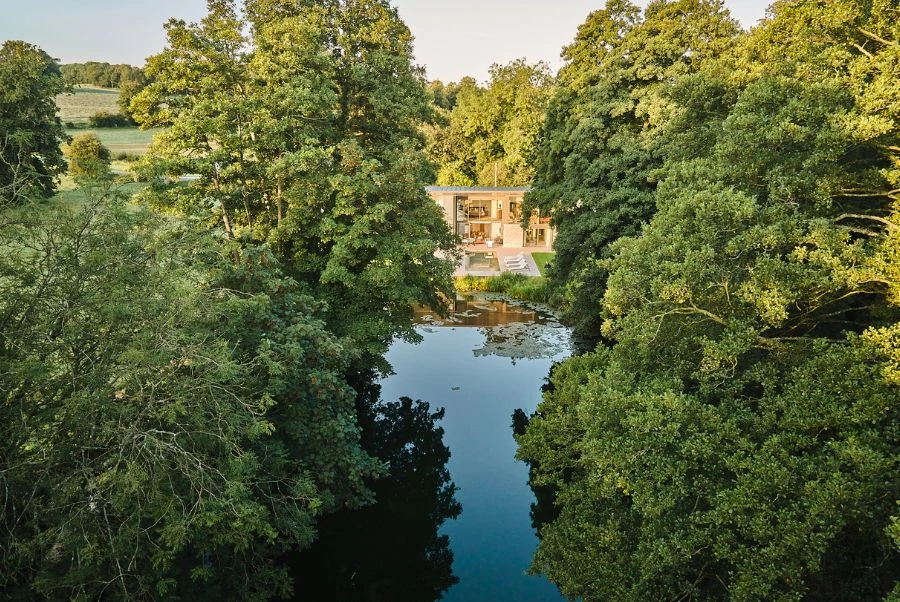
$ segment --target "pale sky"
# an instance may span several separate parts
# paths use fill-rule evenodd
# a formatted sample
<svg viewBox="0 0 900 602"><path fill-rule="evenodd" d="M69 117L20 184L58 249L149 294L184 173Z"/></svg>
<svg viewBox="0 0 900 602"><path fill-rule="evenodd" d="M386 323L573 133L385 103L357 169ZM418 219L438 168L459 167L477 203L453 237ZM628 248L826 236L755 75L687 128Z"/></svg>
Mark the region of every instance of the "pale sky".
<svg viewBox="0 0 900 602"><path fill-rule="evenodd" d="M578 27L590 12L604 6L606 0L393 0L394 4L416 38L416 62L426 67L429 79L456 81L468 74L483 82L488 79L488 68L494 63L504 64L522 56L530 63L546 60L555 71L561 64L559 57L562 47L573 40ZM165 40L162 25L170 16L196 22L205 12L205 0L0 0L0 40L19 39L35 44L64 63L93 60L142 66L145 58L162 50ZM764 17L769 0L725 0L726 5L746 29ZM645 5L647 0L637 0L637 4Z"/></svg>

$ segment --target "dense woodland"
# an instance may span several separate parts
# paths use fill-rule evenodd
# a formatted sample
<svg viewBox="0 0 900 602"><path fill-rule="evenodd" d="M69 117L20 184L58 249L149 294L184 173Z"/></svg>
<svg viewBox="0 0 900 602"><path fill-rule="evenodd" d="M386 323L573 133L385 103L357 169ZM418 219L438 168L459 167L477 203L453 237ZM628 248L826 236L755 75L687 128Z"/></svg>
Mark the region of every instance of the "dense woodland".
<svg viewBox="0 0 900 602"><path fill-rule="evenodd" d="M131 102L142 125L167 127L143 167L149 184L135 206L114 193L105 159L71 149L84 199L77 207L44 201L65 166L59 144L64 136L52 99L65 85L58 66L43 51L22 42L7 42L0 51L3 251L0 255L0 486L4 507L0 544L0 597L7 599L267 599L290 594L295 553L311 546L323 515L370 505L386 483L410 481L409 469L429 487L408 507L429 525L415 550L439 578L430 599L452 583L448 543L435 532L441 520L459 513L444 466L448 457L434 423L441 416L409 401L401 407L378 404L367 392L375 375L387 368L382 356L393 337L412 337L412 303L439 304L452 291L451 264L434 255L456 249L437 207L423 189L432 180L419 127L431 114L420 71L411 64L412 36L387 2L308 3L261 1L246 2L243 18L231 2L213 0L202 23L169 22L167 49L147 61L151 84ZM190 184L177 180L184 173L201 175Z"/></svg>
<svg viewBox="0 0 900 602"><path fill-rule="evenodd" d="M429 90L438 113L435 122L426 128L429 156L439 167L436 179L438 185L473 186L528 186L535 175L531 160L546 107L552 93L554 78L546 64L529 65L520 59L507 65L494 64L490 70L491 79L484 87L471 78L445 85L439 81L429 83Z"/></svg>
<svg viewBox="0 0 900 602"><path fill-rule="evenodd" d="M113 64L93 61L84 63L72 63L60 65L60 71L66 83L73 85L84 84L108 88L120 88L129 83L144 80L144 74L140 68L125 64Z"/></svg>
<svg viewBox="0 0 900 602"><path fill-rule="evenodd" d="M520 457L531 462L533 483L553 490L554 507L537 509L541 542L532 569L548 575L567 596L589 600L874 600L897 595L898 410L900 402L900 14L897 0L784 1L773 4L769 20L743 34L715 1L651 2L643 13L626 1L612 0L588 18L570 47L534 153L535 188L526 201L551 212L559 230L555 281L567 291L570 320L600 342L594 350L556 366L543 402L520 439Z"/></svg>
<svg viewBox="0 0 900 602"><path fill-rule="evenodd" d="M652 0L643 11L626 0L610 0L575 31L560 73L521 61L493 67L489 82L428 83L412 59L412 36L388 1L208 0L209 13L200 23L168 22L166 50L150 58L126 108L142 126L165 128L138 169L147 186L132 200L117 193L102 144L83 138L65 147L83 202L64 204L51 197L66 166L52 97L65 89L64 71L39 48L8 41L0 49L0 488L4 506L0 539L0 597L11 599L301 599L368 599L351 578L327 578L322 553L349 552L337 575L379 574L392 599L436 600L453 582L449 544L436 528L459 513L437 422L443 415L411 400L382 404L375 383L391 340L414 337L412 304L439 306L454 292L450 273L457 246L424 185L532 185L526 204L551 216L558 233L550 282L584 349L553 369L537 413L515 419L520 458L528 462L537 499L532 515L541 541L532 566L574 600L896 600L900 594L900 470L900 3L896 0L779 0L761 24L745 33L717 0ZM427 518L399 560L380 550L400 514ZM398 563L418 567L415 584L389 572Z"/></svg>

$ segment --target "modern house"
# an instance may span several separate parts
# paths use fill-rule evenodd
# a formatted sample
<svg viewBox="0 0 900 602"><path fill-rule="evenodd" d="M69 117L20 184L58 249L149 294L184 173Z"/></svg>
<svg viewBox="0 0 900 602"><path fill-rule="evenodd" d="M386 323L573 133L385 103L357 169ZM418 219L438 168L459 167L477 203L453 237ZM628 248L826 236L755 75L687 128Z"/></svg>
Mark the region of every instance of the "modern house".
<svg viewBox="0 0 900 602"><path fill-rule="evenodd" d="M552 246L555 233L550 224L550 216L540 216L536 209L530 219L526 228L522 228L522 211L524 195L530 187L478 187L430 186L425 189L443 209L445 218L451 229L467 244L485 244L489 247L496 245L511 248L533 247L538 248L548 248Z"/></svg>

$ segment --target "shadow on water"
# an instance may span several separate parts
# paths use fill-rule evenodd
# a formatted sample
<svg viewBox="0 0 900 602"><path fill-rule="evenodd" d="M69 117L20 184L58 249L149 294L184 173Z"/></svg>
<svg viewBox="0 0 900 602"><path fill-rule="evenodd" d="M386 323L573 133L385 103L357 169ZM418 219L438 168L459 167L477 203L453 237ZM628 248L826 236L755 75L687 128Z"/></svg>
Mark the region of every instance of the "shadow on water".
<svg viewBox="0 0 900 602"><path fill-rule="evenodd" d="M357 405L363 448L390 465L390 475L371 484L377 500L376 504L357 510L346 510L324 517L320 522L318 539L313 547L288 560L295 582L295 601L396 601L423 602L436 600L458 580L452 573L453 555L448 537L438 532L445 520L455 518L462 512L455 498L456 490L446 466L451 455L443 441L444 430L436 424L444 417L444 410L431 411L428 403L403 397L397 403L380 401L381 387L370 376L355 384L359 393Z"/></svg>
<svg viewBox="0 0 900 602"><path fill-rule="evenodd" d="M537 462L527 460L523 462L528 466L528 485L534 495L535 501L531 504L530 513L531 523L536 535L540 540L542 528L546 525L556 520L561 513L556 503L558 489L551 485L540 485L535 483L534 477L539 467ZM511 427L514 439L524 435L531 419L540 414L538 409L530 415L524 410L519 408L513 411ZM555 390L552 379L554 370L560 363L553 363L541 388L542 396L551 393Z"/></svg>
<svg viewBox="0 0 900 602"><path fill-rule="evenodd" d="M538 467L536 462L524 461L529 469L528 484L536 500L531 503L530 510L531 524L538 538L541 538L541 531L544 526L556 520L561 513L555 502L558 490L551 485L539 485L535 483L534 477ZM515 437L523 435L533 415L529 416L523 409L517 409L513 412L511 428Z"/></svg>

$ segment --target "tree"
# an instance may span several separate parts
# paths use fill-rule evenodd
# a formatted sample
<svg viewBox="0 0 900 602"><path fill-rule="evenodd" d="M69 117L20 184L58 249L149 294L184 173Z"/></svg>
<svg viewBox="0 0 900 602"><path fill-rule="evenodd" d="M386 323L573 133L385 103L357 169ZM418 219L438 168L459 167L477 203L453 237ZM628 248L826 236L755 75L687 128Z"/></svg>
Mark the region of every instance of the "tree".
<svg viewBox="0 0 900 602"><path fill-rule="evenodd" d="M674 79L696 71L729 49L739 30L719 0L651 1L642 15L628 0L611 0L604 9L592 13L580 28L575 42L563 51L567 62L559 74L560 86L550 104L534 159L536 173L532 192L526 196L524 214L529 216L532 208L540 208L542 214L551 215L558 232L555 241L554 281L566 290L567 316L580 338L595 343L599 338L599 311L607 274L600 261L609 257L609 245L620 236L634 235L655 211L655 172L662 164L663 154L659 148L660 132L674 108L667 95Z"/></svg>
<svg viewBox="0 0 900 602"><path fill-rule="evenodd" d="M117 102L120 113L128 119L133 125L135 122L134 117L131 112L131 100L144 88L148 85L149 81L142 70L137 70L131 77L121 82L119 86L119 95Z"/></svg>
<svg viewBox="0 0 900 602"><path fill-rule="evenodd" d="M68 172L76 178L84 178L98 180L109 176L111 155L109 149L104 146L99 138L94 133L84 133L76 136L64 147L63 151L68 160Z"/></svg>
<svg viewBox="0 0 900 602"><path fill-rule="evenodd" d="M10 599L141 599L162 597L266 599L291 592L289 575L277 562L285 550L306 547L314 540L316 519L321 513L368 502L372 497L364 481L382 472L379 464L360 449L354 410L354 393L344 378L349 356L313 313L315 304L293 282L280 276L274 258L263 250L240 249L238 262L215 241L126 206L117 198L89 199L79 211L27 209L10 219L0 259L0 363L4 376L0 384L0 489L4 503L0 587Z"/></svg>
<svg viewBox="0 0 900 602"><path fill-rule="evenodd" d="M456 104L457 95L461 85L460 83L452 82L445 84L440 80L435 80L428 83L427 89L432 98L432 102L438 108L447 111L452 111Z"/></svg>
<svg viewBox="0 0 900 602"><path fill-rule="evenodd" d="M133 81L140 81L143 76L140 68L125 64L114 64L91 61L84 63L73 63L60 65L60 71L67 84L72 85L85 84L108 88L121 88L125 83Z"/></svg>
<svg viewBox="0 0 900 602"><path fill-rule="evenodd" d="M0 49L0 199L3 203L20 204L31 194L49 196L55 189L56 179L66 169L59 143L65 139L65 132L56 114L55 96L66 90L57 63L39 48L21 41L5 41Z"/></svg>
<svg viewBox="0 0 900 602"><path fill-rule="evenodd" d="M200 179L189 186L168 191L161 201L181 209L204 211L213 201L223 233L233 239L266 241L290 271L314 296L329 303L328 324L339 334L350 338L362 357L379 357L395 335L411 336L411 303L418 302L439 306L450 291L451 263L435 255L453 253L454 243L437 207L424 191L429 171L418 126L431 116L421 72L412 66L411 34L388 3L352 1L315 5L281 2L247 2L252 44L248 44L234 5L224 1L210 1L209 14L200 24L168 23L169 47L148 61L147 74L155 80L131 102L138 120L145 126L171 126L158 139L153 155L171 174L200 173Z"/></svg>
<svg viewBox="0 0 900 602"><path fill-rule="evenodd" d="M533 174L530 161L547 102L552 92L553 78L546 64L527 65L522 58L505 65L493 64L490 70L491 79L486 88L479 87L472 78L465 78L453 91L454 106L447 116L448 126L430 131L429 151L433 159L439 164L438 183L444 185L486 185L522 186L530 184Z"/></svg>
<svg viewBox="0 0 900 602"><path fill-rule="evenodd" d="M885 91L896 88L897 29L893 3L852 0L827 5L802 1L776 4L771 20L746 36L725 60L673 82L672 99L677 103L660 135L665 157L654 194L657 212L639 234L613 242L603 305L603 332L610 344L554 370L553 385L520 439L520 456L532 462L534 484L553 488L559 516L540 526L541 543L532 569L548 574L568 596L586 599L878 600L894 590L899 561L890 538L898 494L898 331L900 316L897 293L896 154L898 128L882 118L895 110ZM806 42L785 53L770 50L785 36Z"/></svg>

